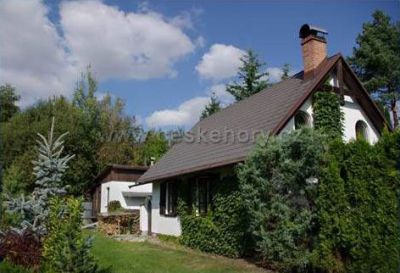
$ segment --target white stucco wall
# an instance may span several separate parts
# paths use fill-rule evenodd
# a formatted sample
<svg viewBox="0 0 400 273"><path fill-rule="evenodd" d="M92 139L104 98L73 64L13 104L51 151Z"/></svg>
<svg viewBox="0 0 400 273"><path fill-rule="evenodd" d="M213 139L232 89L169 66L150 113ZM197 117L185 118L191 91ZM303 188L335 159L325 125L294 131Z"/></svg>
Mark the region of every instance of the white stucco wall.
<svg viewBox="0 0 400 273"><path fill-rule="evenodd" d="M107 208L108 202L116 200L120 202L122 207L128 209L140 209L140 207L144 202L144 197L124 197L122 192L127 192L148 193L150 196L152 192L152 184L148 184L131 188L130 190L128 186L134 185L134 182L111 181L101 184L101 204L100 213L107 213ZM108 197L108 190L109 192L109 200Z"/></svg>
<svg viewBox="0 0 400 273"><path fill-rule="evenodd" d="M148 218L149 216L145 205L141 205L143 206L140 206L140 228L141 232L147 232L148 230Z"/></svg>
<svg viewBox="0 0 400 273"><path fill-rule="evenodd" d="M177 236L181 236L181 230L180 221L178 217L171 217L160 215L159 202L160 204L160 183L153 183L152 208L152 229L151 227L153 233L169 235Z"/></svg>
<svg viewBox="0 0 400 273"><path fill-rule="evenodd" d="M124 196L122 192L130 192L139 193L143 195L151 196L152 192L152 184L148 184L131 188L130 190L129 187L131 185L136 184L132 182L111 181L101 184L101 202L100 213L107 213L107 208L108 202L116 200L120 202L122 207L126 209L136 209L140 210L140 229L143 233L148 231L148 218L149 216L146 208L145 199L146 197L142 196L134 197L129 196L129 197ZM109 200L108 197L108 190L109 188Z"/></svg>
<svg viewBox="0 0 400 273"><path fill-rule="evenodd" d="M378 130L374 126L361 107L361 106L350 97L345 95L345 105L340 108L344 114L345 123L344 130L344 137L345 141L349 141L356 138L356 133L355 128L357 121L361 120L365 122L368 126L367 130L368 140L372 145L379 140L379 135Z"/></svg>
<svg viewBox="0 0 400 273"><path fill-rule="evenodd" d="M305 112L309 114L311 124L313 124L313 115L312 104L311 99L309 99L304 102L304 103L300 108L300 110ZM287 123L281 131L281 133L280 134L294 130L295 128L294 118L292 117Z"/></svg>
<svg viewBox="0 0 400 273"><path fill-rule="evenodd" d="M343 139L347 142L352 140L356 138L356 133L355 128L357 121L362 120L367 124L368 128L368 139L369 143L374 144L379 139L379 135L378 131L374 126L370 120L362 109L360 105L349 96L345 96L345 105L340 107L344 115L344 130ZM309 114L312 122L313 112L311 100L312 99L308 99L299 109ZM287 123L282 130L280 134L291 131L295 129L293 116Z"/></svg>

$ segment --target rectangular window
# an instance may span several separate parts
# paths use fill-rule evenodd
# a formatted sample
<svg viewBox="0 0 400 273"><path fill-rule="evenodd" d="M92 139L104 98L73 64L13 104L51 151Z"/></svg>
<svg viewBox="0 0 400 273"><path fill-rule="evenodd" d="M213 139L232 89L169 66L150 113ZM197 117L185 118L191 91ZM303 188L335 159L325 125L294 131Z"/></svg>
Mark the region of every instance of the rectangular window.
<svg viewBox="0 0 400 273"><path fill-rule="evenodd" d="M176 216L177 198L177 185L176 181L171 181L167 182L164 182L160 184L160 214L163 215L172 216Z"/></svg>
<svg viewBox="0 0 400 273"><path fill-rule="evenodd" d="M211 185L210 178L208 177L199 177L197 180L197 198L198 212L200 215L204 215L208 212L211 201Z"/></svg>

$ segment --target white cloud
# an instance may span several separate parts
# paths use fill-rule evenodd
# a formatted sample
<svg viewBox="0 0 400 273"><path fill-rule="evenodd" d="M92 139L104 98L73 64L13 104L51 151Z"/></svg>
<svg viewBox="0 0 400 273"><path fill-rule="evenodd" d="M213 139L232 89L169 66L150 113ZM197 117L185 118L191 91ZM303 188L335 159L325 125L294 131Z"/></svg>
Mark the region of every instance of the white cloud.
<svg viewBox="0 0 400 273"><path fill-rule="evenodd" d="M209 97L195 97L180 104L177 108L173 109L168 109L156 111L146 118L146 124L151 128L171 126L190 126L199 120L201 113L206 105L209 103Z"/></svg>
<svg viewBox="0 0 400 273"><path fill-rule="evenodd" d="M222 107L225 107L235 102L234 96L230 94L230 93L226 91L226 85L224 84L218 84L214 85L209 88L208 95L211 96L213 92L221 103Z"/></svg>
<svg viewBox="0 0 400 273"><path fill-rule="evenodd" d="M39 98L46 98L51 95L70 94L72 91L72 86L75 79L76 71L64 49L62 39L58 34L54 25L47 17L48 10L46 6L39 1L28 1L16 0L14 1L0 1L0 8L0 83L9 83L15 86L22 97L21 105L24 106L33 102Z"/></svg>
<svg viewBox="0 0 400 273"><path fill-rule="evenodd" d="M240 59L245 52L242 50L231 45L218 44L214 44L206 54L204 54L199 64L195 68L198 73L202 77L206 79L210 79L215 81L219 81L225 79L235 76L240 65L241 64Z"/></svg>
<svg viewBox="0 0 400 273"><path fill-rule="evenodd" d="M136 13L132 12L126 13L116 7L107 5L97 1L72 1L62 3L60 8L61 22L66 42L77 62L82 67L91 64L100 79L116 78L121 79L148 79L166 76L173 76L177 73L173 67L175 62L194 50L195 46L189 37L179 28L188 23L188 19L176 19L174 24L167 21L161 14L149 11Z"/></svg>
<svg viewBox="0 0 400 273"><path fill-rule="evenodd" d="M267 68L269 82L271 83L275 83L281 81L281 76L282 78L283 73L282 69L277 67L269 67L271 68Z"/></svg>
<svg viewBox="0 0 400 273"><path fill-rule="evenodd" d="M195 49L195 43L184 33L182 29L190 26L190 16L184 14L171 19L166 18L161 14L152 11L148 8L140 8L138 12L132 12L126 13L114 6L109 6L99 1L69 1L60 3L60 22L52 23L47 16L49 11L44 1L34 0L30 1L18 0L8 1L0 0L0 84L9 83L15 86L22 97L22 106L30 104L40 98L46 98L53 95L63 95L70 96L80 72L85 70L86 66L90 64L99 80L112 79L148 79L168 76L173 77L177 75L174 64ZM59 34L55 25L58 24Z"/></svg>

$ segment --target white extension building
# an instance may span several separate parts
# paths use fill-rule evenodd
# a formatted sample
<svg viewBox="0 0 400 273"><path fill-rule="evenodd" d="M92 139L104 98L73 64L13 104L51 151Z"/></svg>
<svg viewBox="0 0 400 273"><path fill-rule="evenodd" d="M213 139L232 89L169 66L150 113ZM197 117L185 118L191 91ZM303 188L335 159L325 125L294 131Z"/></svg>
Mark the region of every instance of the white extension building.
<svg viewBox="0 0 400 273"><path fill-rule="evenodd" d="M108 204L112 201L119 201L123 209L130 210L138 210L140 213L140 232L147 232L151 226L150 209L152 190L152 184L136 186L138 178L147 170L147 167L137 166L117 165L113 165L108 165L95 179L91 192L93 214L96 215L101 214L106 215L108 212Z"/></svg>

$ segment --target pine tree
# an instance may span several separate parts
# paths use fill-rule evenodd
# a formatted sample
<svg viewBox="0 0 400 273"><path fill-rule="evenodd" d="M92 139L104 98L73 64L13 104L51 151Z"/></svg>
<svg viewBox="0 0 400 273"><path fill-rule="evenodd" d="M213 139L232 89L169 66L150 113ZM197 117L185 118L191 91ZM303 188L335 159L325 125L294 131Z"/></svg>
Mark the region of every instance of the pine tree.
<svg viewBox="0 0 400 273"><path fill-rule="evenodd" d="M214 92L213 92L211 96L209 104L205 106L205 107L201 114L201 118L199 119L203 119L221 110L220 102L216 96Z"/></svg>
<svg viewBox="0 0 400 273"><path fill-rule="evenodd" d="M389 108L392 113L394 127L398 127L399 123L398 119L397 102L400 98L400 24L392 23L390 17L386 15L381 11L375 11L373 14L373 21L364 24L362 33L358 36L356 41L357 45L353 50L353 54L349 59L350 64L369 92L376 93L380 98Z"/></svg>
<svg viewBox="0 0 400 273"><path fill-rule="evenodd" d="M290 65L286 63L286 64L283 65L282 70L283 73L281 77L281 80L285 80L289 78L290 76L289 77L290 69Z"/></svg>
<svg viewBox="0 0 400 273"><path fill-rule="evenodd" d="M54 119L53 117L51 128L47 140L43 135L38 134L40 139L37 140L38 148L38 159L33 162L34 166L33 172L36 179L36 187L31 196L27 197L13 198L6 202L6 207L9 213L16 213L21 214L23 220L18 228L22 230L29 229L41 236L46 234L46 229L45 222L49 214L49 201L52 197L66 194L67 188L62 181L62 177L68 167L67 164L75 155L61 156L64 148L64 139L68 133L64 133L56 139L54 139Z"/></svg>
<svg viewBox="0 0 400 273"><path fill-rule="evenodd" d="M241 100L259 92L264 89L268 86L268 81L265 79L269 76L267 72L260 72L265 64L259 60L257 55L252 50L248 50L246 54L241 58L242 65L239 68L238 76L239 82L236 82L227 86L227 91L233 95L237 102Z"/></svg>

